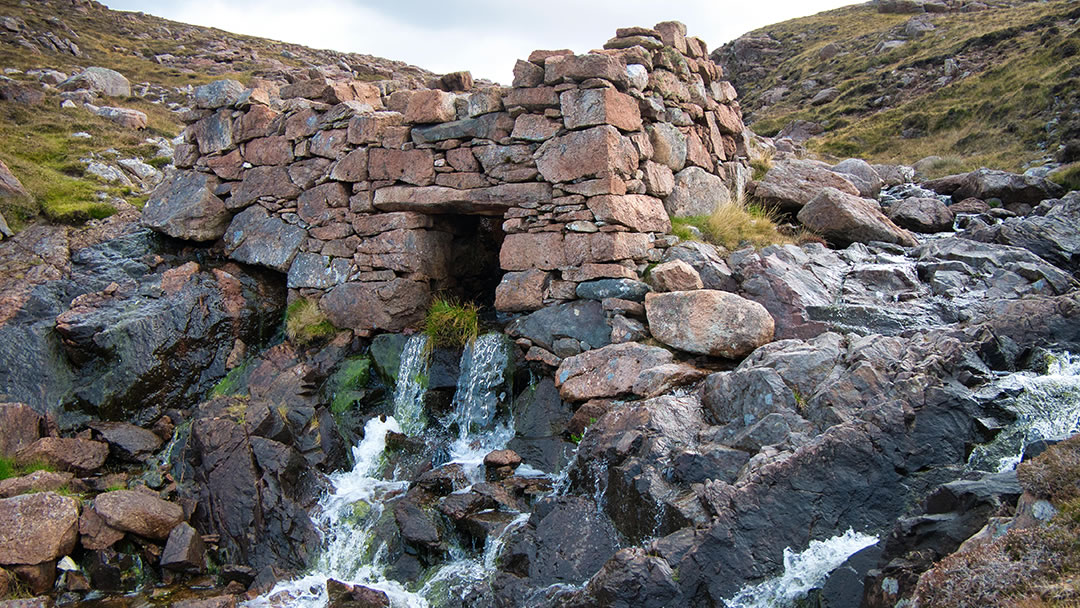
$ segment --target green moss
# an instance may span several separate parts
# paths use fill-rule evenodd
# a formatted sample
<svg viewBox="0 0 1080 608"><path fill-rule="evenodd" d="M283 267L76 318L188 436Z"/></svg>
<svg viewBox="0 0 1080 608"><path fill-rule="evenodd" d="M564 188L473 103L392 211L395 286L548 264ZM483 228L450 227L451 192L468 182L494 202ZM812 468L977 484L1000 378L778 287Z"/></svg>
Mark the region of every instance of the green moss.
<svg viewBox="0 0 1080 608"><path fill-rule="evenodd" d="M211 389L209 397L231 396L245 394L248 376L254 365L254 359L244 362L231 370Z"/></svg>
<svg viewBox="0 0 1080 608"><path fill-rule="evenodd" d="M337 329L329 320L319 307L318 302L312 299L300 298L289 304L286 311L285 327L287 337L297 345L306 346L318 340L327 338L335 334Z"/></svg>
<svg viewBox="0 0 1080 608"><path fill-rule="evenodd" d="M371 360L368 356L347 358L329 380L329 385L332 389L331 410L333 414L340 414L346 411L358 401L365 397L366 393L361 390L368 382L370 378Z"/></svg>
<svg viewBox="0 0 1080 608"><path fill-rule="evenodd" d="M473 341L477 336L479 327L478 314L478 307L471 303L462 303L451 297L441 297L435 299L429 307L425 320L425 332L428 337L430 346L449 347L461 347Z"/></svg>

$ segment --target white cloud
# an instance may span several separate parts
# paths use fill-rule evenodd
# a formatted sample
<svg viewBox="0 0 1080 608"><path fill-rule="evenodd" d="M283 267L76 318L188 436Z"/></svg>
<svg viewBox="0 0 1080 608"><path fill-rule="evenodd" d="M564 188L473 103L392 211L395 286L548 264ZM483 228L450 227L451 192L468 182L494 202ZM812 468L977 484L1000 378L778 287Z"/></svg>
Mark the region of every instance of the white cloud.
<svg viewBox="0 0 1080 608"><path fill-rule="evenodd" d="M760 0L753 2L722 0L679 0L664 3L653 0L547 0L535 3L500 0L469 0L458 2L432 2L425 0L302 0L175 0L167 4L148 0L112 0L108 5L117 10L139 10L177 21L338 51L364 53L404 61L440 73L468 69L476 76L509 83L514 60L526 57L533 49L569 48L579 53L601 46L619 27L654 24L668 19L686 22L690 34L702 38L713 47L764 25L849 4L851 0Z"/></svg>

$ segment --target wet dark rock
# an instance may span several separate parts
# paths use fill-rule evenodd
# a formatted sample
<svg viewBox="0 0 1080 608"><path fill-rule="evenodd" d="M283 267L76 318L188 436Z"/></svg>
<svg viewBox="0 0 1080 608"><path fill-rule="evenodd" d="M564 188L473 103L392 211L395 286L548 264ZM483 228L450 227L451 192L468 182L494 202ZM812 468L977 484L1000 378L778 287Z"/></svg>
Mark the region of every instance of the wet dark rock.
<svg viewBox="0 0 1080 608"><path fill-rule="evenodd" d="M677 576L666 561L661 557L649 555L640 546L620 550L589 582L584 591L567 603L571 606L633 606L641 608L661 608L672 606L682 592L675 580Z"/></svg>
<svg viewBox="0 0 1080 608"><path fill-rule="evenodd" d="M710 375L706 380L703 391L702 402L709 412L712 422L722 425L734 421L748 426L772 413L795 413L798 406L794 393L784 382L783 378L774 369L753 367L729 372L722 372Z"/></svg>
<svg viewBox="0 0 1080 608"><path fill-rule="evenodd" d="M8 363L0 372L0 379L10 397L23 401L40 413L64 404L57 414L62 427L81 423L89 412L100 418L150 424L167 407L189 407L192 400L206 393L226 372L225 365L238 340L249 345L260 343L278 323L285 300L278 280L234 265L217 268L212 264L183 264L167 242L142 230L70 253L70 272L60 279L36 286L16 316L0 326L0 356ZM154 256L167 262L151 268ZM43 372L51 378L49 383L40 383Z"/></svg>
<svg viewBox="0 0 1080 608"><path fill-rule="evenodd" d="M592 300L581 300L547 307L512 322L504 331L513 338L527 338L537 345L547 350L553 350L555 341L560 338L572 338L587 345L591 348L599 348L610 344L610 328L607 324L601 302Z"/></svg>
<svg viewBox="0 0 1080 608"><path fill-rule="evenodd" d="M227 417L230 411L242 412L246 404L231 410L238 403L224 398L202 405L196 413L185 449L187 462L192 470L192 484L188 492L198 505L192 517L193 526L205 533L219 535L219 550L224 562L248 565L259 572L271 566L295 571L305 568L319 547L319 536L305 508L318 494L317 475L298 476L305 464L293 455L292 448L264 438L251 438L240 423ZM328 426L320 429L326 433L335 432L331 417ZM314 410L298 420L313 418Z"/></svg>
<svg viewBox="0 0 1080 608"><path fill-rule="evenodd" d="M703 425L701 404L696 398L664 396L612 408L592 425L579 444L576 463L570 474L573 489L589 495L600 492L603 508L622 535L633 542L653 536L667 534L703 519L703 515L692 496L689 501L670 480L666 471L672 467L678 455L697 443L697 434Z"/></svg>
<svg viewBox="0 0 1080 608"><path fill-rule="evenodd" d="M880 542L863 549L854 554L828 576L825 583L817 593L821 606L828 608L861 608L864 591L864 585L868 572L876 566L882 553L882 543Z"/></svg>
<svg viewBox="0 0 1080 608"><path fill-rule="evenodd" d="M883 593L882 582L886 577L896 581L895 590L888 593L888 599L893 602L910 597L921 573L933 566L935 562L957 550L963 542L983 528L991 517L1001 512L1004 506L1014 507L1022 492L1014 470L1010 472L987 474L978 479L958 480L941 486L920 503L919 508L897 521L890 535L884 541L877 568L867 580L867 598L876 598Z"/></svg>
<svg viewBox="0 0 1080 608"><path fill-rule="evenodd" d="M437 496L445 496L466 486L468 483L461 465L453 463L444 465L421 474L415 481L415 485Z"/></svg>
<svg viewBox="0 0 1080 608"><path fill-rule="evenodd" d="M409 337L402 334L383 333L373 338L370 347L370 352L374 364L377 371L392 384L396 384L401 361L401 354Z"/></svg>
<svg viewBox="0 0 1080 608"><path fill-rule="evenodd" d="M115 453L128 460L141 461L159 449L163 442L157 435L150 431L128 423L118 422L95 422L88 425L95 431L107 442Z"/></svg>
<svg viewBox="0 0 1080 608"><path fill-rule="evenodd" d="M593 501L584 497L565 496L545 499L535 507L528 523L512 534L500 558L501 570L527 579L527 586L544 587L555 583L580 584L597 572L616 551L618 545L615 530L605 514L599 511Z"/></svg>
<svg viewBox="0 0 1080 608"><path fill-rule="evenodd" d="M1062 199L1045 201L1030 216L1007 219L998 224L977 226L966 232L963 236L982 242L1009 245L1026 249L1076 276L1080 275L1080 211L1080 194L1074 192Z"/></svg>
<svg viewBox="0 0 1080 608"><path fill-rule="evenodd" d="M160 567L188 573L203 573L206 569L206 549L201 537L196 530L186 523L181 523L173 528L169 535L160 559Z"/></svg>
<svg viewBox="0 0 1080 608"><path fill-rule="evenodd" d="M461 520L468 516L484 510L495 508L498 503L491 497L475 492L450 494L439 503L439 511L454 521Z"/></svg>
<svg viewBox="0 0 1080 608"><path fill-rule="evenodd" d="M718 444L703 445L694 451L685 451L674 457L672 475L674 479L684 484L703 483L709 480L716 480L732 483L736 480L741 469L750 459L751 455L745 451L731 448Z"/></svg>
<svg viewBox="0 0 1080 608"><path fill-rule="evenodd" d="M402 540L416 549L432 552L438 552L442 546L442 536L439 529L428 512L409 497L397 502L393 505L393 515L401 534Z"/></svg>

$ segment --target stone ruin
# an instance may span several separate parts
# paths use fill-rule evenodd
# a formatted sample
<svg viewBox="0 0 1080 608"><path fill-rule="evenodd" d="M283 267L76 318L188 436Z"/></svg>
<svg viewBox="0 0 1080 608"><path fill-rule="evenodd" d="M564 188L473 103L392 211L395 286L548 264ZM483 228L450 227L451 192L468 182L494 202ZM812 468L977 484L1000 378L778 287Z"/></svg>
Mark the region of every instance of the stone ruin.
<svg viewBox="0 0 1080 608"><path fill-rule="evenodd" d="M734 88L709 56L704 41L687 35L684 24L666 21L651 28L623 28L599 50L578 56L569 51L536 51L514 67L513 87L476 88L467 72L442 77L431 90L393 90L392 82L335 82L321 77L298 81L276 90L266 84L249 90L232 80L201 86L175 161L179 171L153 194L144 211L144 224L174 237L200 241L222 240L231 259L287 272L290 297L314 298L334 325L364 334L418 327L434 293L447 292L510 312L523 312L595 294L588 285L611 279L635 279L672 244L669 216L708 213L747 177L740 155L744 129Z"/></svg>

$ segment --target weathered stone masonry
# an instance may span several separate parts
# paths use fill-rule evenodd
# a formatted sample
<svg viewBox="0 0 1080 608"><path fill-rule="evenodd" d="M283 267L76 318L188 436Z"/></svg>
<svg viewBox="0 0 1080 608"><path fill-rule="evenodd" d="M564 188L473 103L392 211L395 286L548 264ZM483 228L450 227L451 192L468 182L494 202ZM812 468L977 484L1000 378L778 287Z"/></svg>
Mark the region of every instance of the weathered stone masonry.
<svg viewBox="0 0 1080 608"><path fill-rule="evenodd" d="M578 297L579 284L601 279L633 279L671 243L669 215L707 214L745 174L736 158L744 129L734 91L699 39L686 36L683 24L668 21L653 28L624 28L601 49L579 56L567 51L537 51L515 65L513 87L471 89L471 78L442 78L442 89L394 90L395 82L333 82L319 76L274 90L220 81L204 87L176 157L180 172L154 193L143 214L146 225L176 237L207 241L222 238L231 258L287 272L290 291L316 300L335 325L361 331L402 329L418 325L433 292L456 289L469 299L481 296L462 274L479 272L467 258L488 255L505 273L495 292L495 307L506 312L529 311Z"/></svg>

